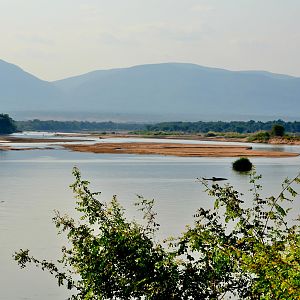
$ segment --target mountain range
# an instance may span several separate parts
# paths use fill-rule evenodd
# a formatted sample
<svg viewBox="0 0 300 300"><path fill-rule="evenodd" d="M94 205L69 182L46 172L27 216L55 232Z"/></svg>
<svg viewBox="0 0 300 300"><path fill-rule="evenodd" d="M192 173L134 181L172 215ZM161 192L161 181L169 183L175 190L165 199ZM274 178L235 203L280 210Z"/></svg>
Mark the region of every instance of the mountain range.
<svg viewBox="0 0 300 300"><path fill-rule="evenodd" d="M93 71L89 73L52 82L44 81L26 72L17 66L0 60L0 94L1 112L6 112L17 115L25 114L29 112L37 118L41 115L58 114L62 120L64 116L74 116L78 119L86 119L89 114L95 118L107 115L122 117L127 115L133 118L140 116L155 120L198 120L205 119L215 120L234 119L238 120L247 119L270 118L297 119L300 108L300 78L261 71L232 71L183 63L169 63L142 65L126 68Z"/></svg>

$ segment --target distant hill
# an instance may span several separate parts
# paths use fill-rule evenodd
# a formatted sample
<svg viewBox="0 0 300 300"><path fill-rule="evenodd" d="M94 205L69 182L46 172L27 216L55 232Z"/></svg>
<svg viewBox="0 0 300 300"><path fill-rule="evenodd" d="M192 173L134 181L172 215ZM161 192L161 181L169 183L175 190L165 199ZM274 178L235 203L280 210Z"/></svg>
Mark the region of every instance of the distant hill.
<svg viewBox="0 0 300 300"><path fill-rule="evenodd" d="M1 112L16 111L22 111L42 109L52 109L54 105L59 109L60 102L59 99L61 96L61 91L56 88L55 85L49 82L41 80L34 76L24 71L15 65L6 62L0 59L0 94Z"/></svg>
<svg viewBox="0 0 300 300"><path fill-rule="evenodd" d="M262 71L231 71L220 69L204 67L192 64L171 63L144 65L127 68L95 71L82 75L53 82L45 82L25 72L16 66L0 61L0 100L3 107L7 110L12 111L28 110L35 111L52 111L80 113L122 114L160 116L167 120L194 119L200 119L204 116L210 119L234 119L257 118L264 116L273 119L278 117L285 118L297 117L300 106L300 78L270 73Z"/></svg>

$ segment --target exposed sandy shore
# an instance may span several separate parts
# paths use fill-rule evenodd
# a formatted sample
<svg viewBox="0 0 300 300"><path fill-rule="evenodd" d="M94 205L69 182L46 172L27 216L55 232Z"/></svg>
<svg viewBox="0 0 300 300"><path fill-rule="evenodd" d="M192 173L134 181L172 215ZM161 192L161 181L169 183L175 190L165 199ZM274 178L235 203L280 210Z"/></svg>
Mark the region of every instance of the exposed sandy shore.
<svg viewBox="0 0 300 300"><path fill-rule="evenodd" d="M98 143L93 145L86 145L80 144L74 145L64 145L65 148L73 151L99 153L112 153L135 154L151 154L166 155L190 157L239 157L243 156L252 157L294 157L300 155L296 153L269 151L263 151L253 150L249 147L243 146L215 145L202 145L188 144L166 143Z"/></svg>
<svg viewBox="0 0 300 300"><path fill-rule="evenodd" d="M294 139L290 140L285 138L276 137L278 138L271 138L268 143L270 144L277 145L300 145L300 140L297 139L293 140Z"/></svg>

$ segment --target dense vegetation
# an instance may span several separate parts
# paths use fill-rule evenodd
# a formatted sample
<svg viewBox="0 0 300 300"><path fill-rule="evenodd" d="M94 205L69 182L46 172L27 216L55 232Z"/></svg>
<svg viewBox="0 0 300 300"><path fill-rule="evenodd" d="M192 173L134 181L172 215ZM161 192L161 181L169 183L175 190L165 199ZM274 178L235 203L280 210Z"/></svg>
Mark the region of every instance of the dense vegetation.
<svg viewBox="0 0 300 300"><path fill-rule="evenodd" d="M265 143L268 142L271 137L270 133L267 131L261 131L257 132L249 136L248 136L247 140L250 142L261 142Z"/></svg>
<svg viewBox="0 0 300 300"><path fill-rule="evenodd" d="M75 182L72 187L77 199L77 210L81 215L79 223L70 217L64 216L57 212L53 220L61 233L66 233L68 240L68 246L62 248L62 258L57 264L37 259L29 255L29 250L21 250L13 256L22 268L30 263L47 270L57 278L59 284L73 291L72 299L90 300L115 299L177 300L202 299L223 299L233 293L238 299L263 299L267 300L284 299L300 299L300 242L299 221L292 222L286 205L297 194L292 185L300 182L299 175L292 180L285 179L280 193L277 197L271 196L264 199L260 195L261 186L257 183L260 177L252 173L250 178L252 199L246 199L230 185L209 184L205 180L200 181L215 200L210 211L200 208L195 215L195 224L189 227L176 239L171 239L167 244L157 242L156 234L159 227L155 220L152 201L139 197L137 204L146 222L129 221L115 196L109 204L97 200L97 194L90 191L88 181L82 180L78 169L74 169Z"/></svg>
<svg viewBox="0 0 300 300"><path fill-rule="evenodd" d="M201 122L203 121L195 122L168 122L160 123L152 125L147 125L147 131L161 131L170 132L174 131L180 132L197 133L220 132L227 132L248 133L252 133L263 130L266 131L270 131L275 124L283 126L287 132L296 133L300 133L300 122L295 121L293 122L287 122L280 120L264 122L251 120L246 122L241 121L221 122L223 121L211 122Z"/></svg>
<svg viewBox="0 0 300 300"><path fill-rule="evenodd" d="M99 122L77 121L57 121L51 120L43 121L36 119L32 120L26 121L18 121L17 124L19 130L24 131L43 131L60 132L58 131L67 132L92 131L108 131L129 130L127 131L136 130L140 130L145 129L145 125L136 123L115 123L110 121L106 122Z"/></svg>
<svg viewBox="0 0 300 300"><path fill-rule="evenodd" d="M284 126L286 132L295 133L300 133L300 122L285 122L281 120L264 122L251 120L247 122L239 121L224 122L220 121L214 122L168 122L153 124L129 123L99 122L77 121L55 121L53 120L43 121L36 119L35 120L23 121L18 121L17 124L19 130L24 131L65 131L71 132L78 131L114 131L123 130L132 131L136 130L141 134L162 134L178 132L179 133L207 133L211 132L226 133L238 133L243 134L248 133L252 133L263 130L264 131L271 131L273 126L276 124Z"/></svg>
<svg viewBox="0 0 300 300"><path fill-rule="evenodd" d="M6 114L0 114L0 134L9 134L13 133L17 131L17 128L15 123L13 119L8 116L10 115Z"/></svg>

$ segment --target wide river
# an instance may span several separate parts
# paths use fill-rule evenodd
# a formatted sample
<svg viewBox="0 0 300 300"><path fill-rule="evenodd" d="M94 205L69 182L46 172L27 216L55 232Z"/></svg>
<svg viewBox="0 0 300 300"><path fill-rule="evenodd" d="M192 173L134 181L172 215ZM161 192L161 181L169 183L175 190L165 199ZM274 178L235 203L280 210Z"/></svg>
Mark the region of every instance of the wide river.
<svg viewBox="0 0 300 300"><path fill-rule="evenodd" d="M193 215L198 207L211 207L213 200L203 192L204 188L197 182L196 177L224 177L240 191L246 194L246 202L249 196L249 177L232 171L231 164L234 158L187 158L156 155L152 156L100 154L72 152L58 148L54 150L0 151L0 299L7 300L51 300L67 299L68 293L62 288L58 288L55 279L46 273L31 267L21 270L12 259L12 254L20 248L31 249L32 254L38 258L57 259L60 253L60 249L64 242L64 238L57 235L55 227L51 220L54 209L74 216L74 199L68 186L73 182L71 171L74 166L78 166L82 173L83 178L90 180L92 189L101 192L102 201L109 201L115 193L126 210L129 218L140 218L133 205L137 194L156 200L156 209L161 227L159 238L178 235L186 224L193 224ZM290 158L254 158L250 160L255 164L257 173L262 175L263 195L276 195L280 190L282 181L287 177L293 177L300 172L300 156ZM284 146L252 145L255 149L262 148L271 150L300 152L300 146ZM294 211L293 215L298 215L300 203L298 198L293 204ZM109 142L120 141L110 138Z"/></svg>

